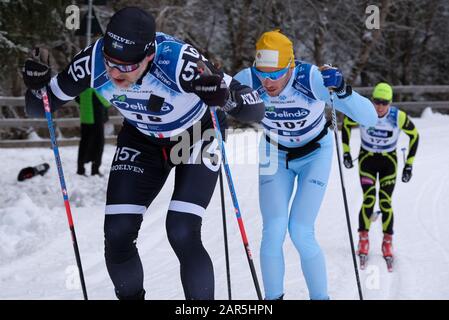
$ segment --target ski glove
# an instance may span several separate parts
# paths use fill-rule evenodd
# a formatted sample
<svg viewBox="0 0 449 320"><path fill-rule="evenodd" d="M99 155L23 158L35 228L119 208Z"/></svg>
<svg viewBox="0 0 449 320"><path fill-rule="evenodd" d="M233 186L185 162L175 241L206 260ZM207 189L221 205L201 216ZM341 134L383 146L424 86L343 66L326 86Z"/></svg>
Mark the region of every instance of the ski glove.
<svg viewBox="0 0 449 320"><path fill-rule="evenodd" d="M405 183L409 182L412 176L412 165L406 164L404 167L402 175L402 181Z"/></svg>
<svg viewBox="0 0 449 320"><path fill-rule="evenodd" d="M225 104L221 109L226 112L230 112L236 108L238 104L237 105L236 98L242 98L239 96L236 97L236 96L235 92L231 91L228 99Z"/></svg>
<svg viewBox="0 0 449 320"><path fill-rule="evenodd" d="M353 163L351 155L349 152L345 152L343 156L343 160L344 166L348 169L349 169L353 167Z"/></svg>
<svg viewBox="0 0 449 320"><path fill-rule="evenodd" d="M22 73L23 79L25 84L29 89L34 90L38 90L46 86L50 82L51 74L50 62L49 58L49 54L48 50L40 48L34 48L31 52L30 57L26 60Z"/></svg>
<svg viewBox="0 0 449 320"><path fill-rule="evenodd" d="M255 106L263 103L257 91L249 87L240 87L238 91L230 89L230 93L229 98L226 103L221 109L226 112L231 112L238 106L245 108L249 106Z"/></svg>
<svg viewBox="0 0 449 320"><path fill-rule="evenodd" d="M348 92L346 87L344 78L340 69L333 67L329 65L325 65L319 68L323 78L324 86L331 90L334 90L339 98L343 98L351 94L352 92Z"/></svg>
<svg viewBox="0 0 449 320"><path fill-rule="evenodd" d="M209 106L217 106L221 107L225 106L229 98L229 89L224 80L222 75L211 73L209 69L207 71L205 70L201 73L191 82L192 90L205 103Z"/></svg>

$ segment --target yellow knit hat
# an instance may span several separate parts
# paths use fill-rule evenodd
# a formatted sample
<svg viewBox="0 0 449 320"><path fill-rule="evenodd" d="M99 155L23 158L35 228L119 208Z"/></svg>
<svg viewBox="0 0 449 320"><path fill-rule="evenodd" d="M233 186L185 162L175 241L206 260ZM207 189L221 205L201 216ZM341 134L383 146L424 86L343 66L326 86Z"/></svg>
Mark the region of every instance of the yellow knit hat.
<svg viewBox="0 0 449 320"><path fill-rule="evenodd" d="M256 54L255 67L263 67L286 68L291 61L290 67L293 68L295 65L294 58L293 45L289 38L282 34L279 29L263 33L256 43Z"/></svg>

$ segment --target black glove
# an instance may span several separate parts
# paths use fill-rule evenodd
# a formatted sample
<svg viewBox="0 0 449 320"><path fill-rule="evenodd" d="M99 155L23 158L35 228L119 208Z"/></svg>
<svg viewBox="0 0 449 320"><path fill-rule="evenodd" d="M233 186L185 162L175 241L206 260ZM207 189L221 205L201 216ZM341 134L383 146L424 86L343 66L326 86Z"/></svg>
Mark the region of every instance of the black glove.
<svg viewBox="0 0 449 320"><path fill-rule="evenodd" d="M236 97L235 92L231 91L230 92L229 97L224 106L221 107L222 110L226 112L232 112L237 106L238 105L236 101Z"/></svg>
<svg viewBox="0 0 449 320"><path fill-rule="evenodd" d="M192 91L200 97L203 102L210 106L216 106L223 107L228 100L229 96L229 90L226 84L223 79L223 77L217 74L205 75L207 74L201 74L191 82L192 87Z"/></svg>
<svg viewBox="0 0 449 320"><path fill-rule="evenodd" d="M345 152L343 156L343 162L345 167L349 169L353 167L353 163L351 155L349 152Z"/></svg>
<svg viewBox="0 0 449 320"><path fill-rule="evenodd" d="M405 183L409 182L412 176L412 165L406 164L404 167L402 175L402 181Z"/></svg>
<svg viewBox="0 0 449 320"><path fill-rule="evenodd" d="M49 54L48 50L40 48L34 48L31 53L31 56L25 61L25 65L22 71L23 79L25 84L29 89L36 90L40 89L44 87L50 82L51 76L51 71L49 58Z"/></svg>
<svg viewBox="0 0 449 320"><path fill-rule="evenodd" d="M230 94L229 88L224 81L223 76L217 73L213 73L207 65L200 59L197 63L199 73L194 79L191 83L192 91L200 97L203 102L210 106L217 106L221 107L225 106L228 101Z"/></svg>

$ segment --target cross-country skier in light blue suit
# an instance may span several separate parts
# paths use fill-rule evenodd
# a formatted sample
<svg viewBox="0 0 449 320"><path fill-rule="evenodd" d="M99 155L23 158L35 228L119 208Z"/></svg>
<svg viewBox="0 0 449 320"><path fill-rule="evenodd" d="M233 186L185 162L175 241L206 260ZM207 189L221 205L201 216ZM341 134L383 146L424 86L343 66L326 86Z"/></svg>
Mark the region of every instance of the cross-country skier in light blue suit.
<svg viewBox="0 0 449 320"><path fill-rule="evenodd" d="M260 252L261 266L266 299L282 299L284 294L284 266L283 244L287 229L301 259L301 267L308 287L310 299L329 299L325 261L321 248L315 238L314 225L328 182L333 150L332 134L328 134L328 128L330 123L326 121L324 109L326 103L330 104L330 90L334 91L334 107L356 121L366 126L376 125L377 114L371 102L357 93L347 86L339 69L330 67L319 68L315 65L295 60L292 42L278 30L263 33L256 45L256 57L253 67L242 70L235 77L239 82L250 86L258 91L266 106L265 116L262 121L265 131L260 143L259 184L259 198L263 221L263 232ZM294 183L297 178L297 188L294 194ZM290 209L288 205L293 195Z"/></svg>

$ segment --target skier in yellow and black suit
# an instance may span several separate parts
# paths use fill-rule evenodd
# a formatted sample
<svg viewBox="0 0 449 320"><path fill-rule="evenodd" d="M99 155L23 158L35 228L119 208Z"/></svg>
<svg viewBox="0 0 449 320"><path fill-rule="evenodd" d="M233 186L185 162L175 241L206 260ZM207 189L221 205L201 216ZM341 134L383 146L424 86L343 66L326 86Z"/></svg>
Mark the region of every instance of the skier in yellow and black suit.
<svg viewBox="0 0 449 320"><path fill-rule="evenodd" d="M405 112L391 105L393 93L391 86L385 83L380 83L373 89L372 100L378 114L378 123L373 127L360 126L361 140L361 147L358 160L360 180L363 191L363 203L359 215L359 232L360 236L358 254L367 256L369 248L368 234L376 198L376 182L379 178L379 205L382 217L384 237L382 247L384 257L392 257L393 213L391 202L396 180L397 162L396 146L401 129L410 137L409 151L402 175L402 182L408 182L412 175L412 167L418 144L419 136L417 130ZM359 125L346 116L343 123L342 135L344 155L344 164L347 169L353 167L349 144L351 127Z"/></svg>

